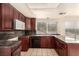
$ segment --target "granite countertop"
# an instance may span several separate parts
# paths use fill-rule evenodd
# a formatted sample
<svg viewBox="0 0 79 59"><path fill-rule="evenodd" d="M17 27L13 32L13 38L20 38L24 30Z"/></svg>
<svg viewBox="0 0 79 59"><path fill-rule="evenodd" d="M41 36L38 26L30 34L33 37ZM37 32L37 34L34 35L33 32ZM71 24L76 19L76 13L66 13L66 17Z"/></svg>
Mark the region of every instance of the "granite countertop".
<svg viewBox="0 0 79 59"><path fill-rule="evenodd" d="M20 41L10 41L0 40L0 48L11 48L15 46L16 46L22 42Z"/></svg>
<svg viewBox="0 0 79 59"><path fill-rule="evenodd" d="M71 38L67 36L63 36L59 35L60 36L54 36L57 38L67 43L79 43L79 40L75 40L74 38Z"/></svg>
<svg viewBox="0 0 79 59"><path fill-rule="evenodd" d="M33 34L31 35L29 36L50 36L59 35L61 34Z"/></svg>
<svg viewBox="0 0 79 59"><path fill-rule="evenodd" d="M52 34L40 35L36 34L38 35L30 35L33 36L53 36L67 43L79 43L79 40L75 40L74 38L71 38L67 36L64 36L59 34L55 35L57 34Z"/></svg>
<svg viewBox="0 0 79 59"><path fill-rule="evenodd" d="M53 36L67 43L79 43L79 40L74 40L76 39L65 36L58 34L34 34L32 35L28 35L28 37L33 36Z"/></svg>
<svg viewBox="0 0 79 59"><path fill-rule="evenodd" d="M4 36L0 36L0 40L4 40L11 39L19 36L13 35L2 35Z"/></svg>

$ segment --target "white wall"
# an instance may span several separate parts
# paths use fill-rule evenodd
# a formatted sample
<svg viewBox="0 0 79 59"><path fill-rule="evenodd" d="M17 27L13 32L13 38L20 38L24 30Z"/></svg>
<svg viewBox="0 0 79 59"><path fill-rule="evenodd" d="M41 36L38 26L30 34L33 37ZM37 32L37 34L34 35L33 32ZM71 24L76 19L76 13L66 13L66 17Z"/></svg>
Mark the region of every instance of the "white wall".
<svg viewBox="0 0 79 59"><path fill-rule="evenodd" d="M59 34L64 35L65 35L65 32L64 21L61 19L58 20L58 25L57 29Z"/></svg>

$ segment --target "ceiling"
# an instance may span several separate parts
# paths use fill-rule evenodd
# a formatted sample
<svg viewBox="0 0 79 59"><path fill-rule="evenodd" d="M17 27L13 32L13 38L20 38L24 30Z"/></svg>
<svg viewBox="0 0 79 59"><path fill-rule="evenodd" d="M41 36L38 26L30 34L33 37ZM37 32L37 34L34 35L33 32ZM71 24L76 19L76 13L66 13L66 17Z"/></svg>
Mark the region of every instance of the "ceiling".
<svg viewBox="0 0 79 59"><path fill-rule="evenodd" d="M79 16L79 4L75 3L29 3L25 4L28 5L28 6L35 16L37 18L57 18L67 16Z"/></svg>
<svg viewBox="0 0 79 59"><path fill-rule="evenodd" d="M77 3L10 3L10 4L23 14L28 17L42 18L46 19L49 18L51 19L64 17L67 16L79 16L79 4Z"/></svg>
<svg viewBox="0 0 79 59"><path fill-rule="evenodd" d="M56 7L60 4L58 3L29 3L28 6L33 9L41 9L54 8L58 8Z"/></svg>
<svg viewBox="0 0 79 59"><path fill-rule="evenodd" d="M34 13L36 18L51 18L53 14L53 18L54 17L58 16L58 12L57 7L61 4L57 3L29 3L27 4L31 11Z"/></svg>

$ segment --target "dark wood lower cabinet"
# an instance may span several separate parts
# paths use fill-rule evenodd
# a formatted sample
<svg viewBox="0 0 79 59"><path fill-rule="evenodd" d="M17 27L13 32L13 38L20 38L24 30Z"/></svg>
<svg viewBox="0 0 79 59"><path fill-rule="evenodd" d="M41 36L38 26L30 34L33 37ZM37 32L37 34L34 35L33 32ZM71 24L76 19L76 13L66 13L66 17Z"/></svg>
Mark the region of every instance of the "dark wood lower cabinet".
<svg viewBox="0 0 79 59"><path fill-rule="evenodd" d="M22 45L22 51L26 51L30 48L28 47L33 48L54 48L60 57L61 56L79 56L79 44L77 43L67 43L53 36L35 36L37 37L33 36L35 37L31 36L30 39L28 36L24 36L22 37L21 38L22 42L21 47ZM14 55L16 55L16 52L20 50L19 49L15 51ZM8 52L8 51L7 50L7 52Z"/></svg>
<svg viewBox="0 0 79 59"><path fill-rule="evenodd" d="M43 37L40 38L40 47L43 48L47 48L47 38L43 36Z"/></svg>
<svg viewBox="0 0 79 59"><path fill-rule="evenodd" d="M0 46L0 56L20 56L21 54L21 42L20 41L16 42L16 43L9 46L5 45L6 46ZM8 41L8 43L9 43L9 42Z"/></svg>
<svg viewBox="0 0 79 59"><path fill-rule="evenodd" d="M67 44L68 46L68 56L79 56L79 43L69 43Z"/></svg>
<svg viewBox="0 0 79 59"><path fill-rule="evenodd" d="M55 38L55 49L58 54L58 55L63 56L79 56L79 43L67 43L57 38Z"/></svg>
<svg viewBox="0 0 79 59"><path fill-rule="evenodd" d="M54 40L52 36L41 36L40 40L40 44L41 48L54 48Z"/></svg>
<svg viewBox="0 0 79 59"><path fill-rule="evenodd" d="M21 46L19 46L19 48L15 50L12 54L12 56L20 56L21 54Z"/></svg>
<svg viewBox="0 0 79 59"><path fill-rule="evenodd" d="M29 48L29 36L23 36L21 37L20 38L20 39L22 42L21 41L22 51L27 51Z"/></svg>
<svg viewBox="0 0 79 59"><path fill-rule="evenodd" d="M55 42L53 41L55 41L53 37L51 36L33 36L31 37L30 38L30 47L33 48L54 48L55 46Z"/></svg>
<svg viewBox="0 0 79 59"><path fill-rule="evenodd" d="M67 44L59 39L57 38L56 37L55 44L55 49L58 54L58 55L63 56L67 56L68 55Z"/></svg>
<svg viewBox="0 0 79 59"><path fill-rule="evenodd" d="M40 48L40 36L31 36L29 40L30 42L30 48Z"/></svg>

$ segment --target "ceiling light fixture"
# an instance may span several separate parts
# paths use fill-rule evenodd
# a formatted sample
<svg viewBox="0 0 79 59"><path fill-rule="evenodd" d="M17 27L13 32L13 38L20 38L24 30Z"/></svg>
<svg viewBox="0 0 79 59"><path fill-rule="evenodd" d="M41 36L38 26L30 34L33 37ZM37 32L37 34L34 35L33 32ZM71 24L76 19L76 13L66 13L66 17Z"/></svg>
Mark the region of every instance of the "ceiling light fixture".
<svg viewBox="0 0 79 59"><path fill-rule="evenodd" d="M67 13L64 12L60 12L59 15L63 15Z"/></svg>

